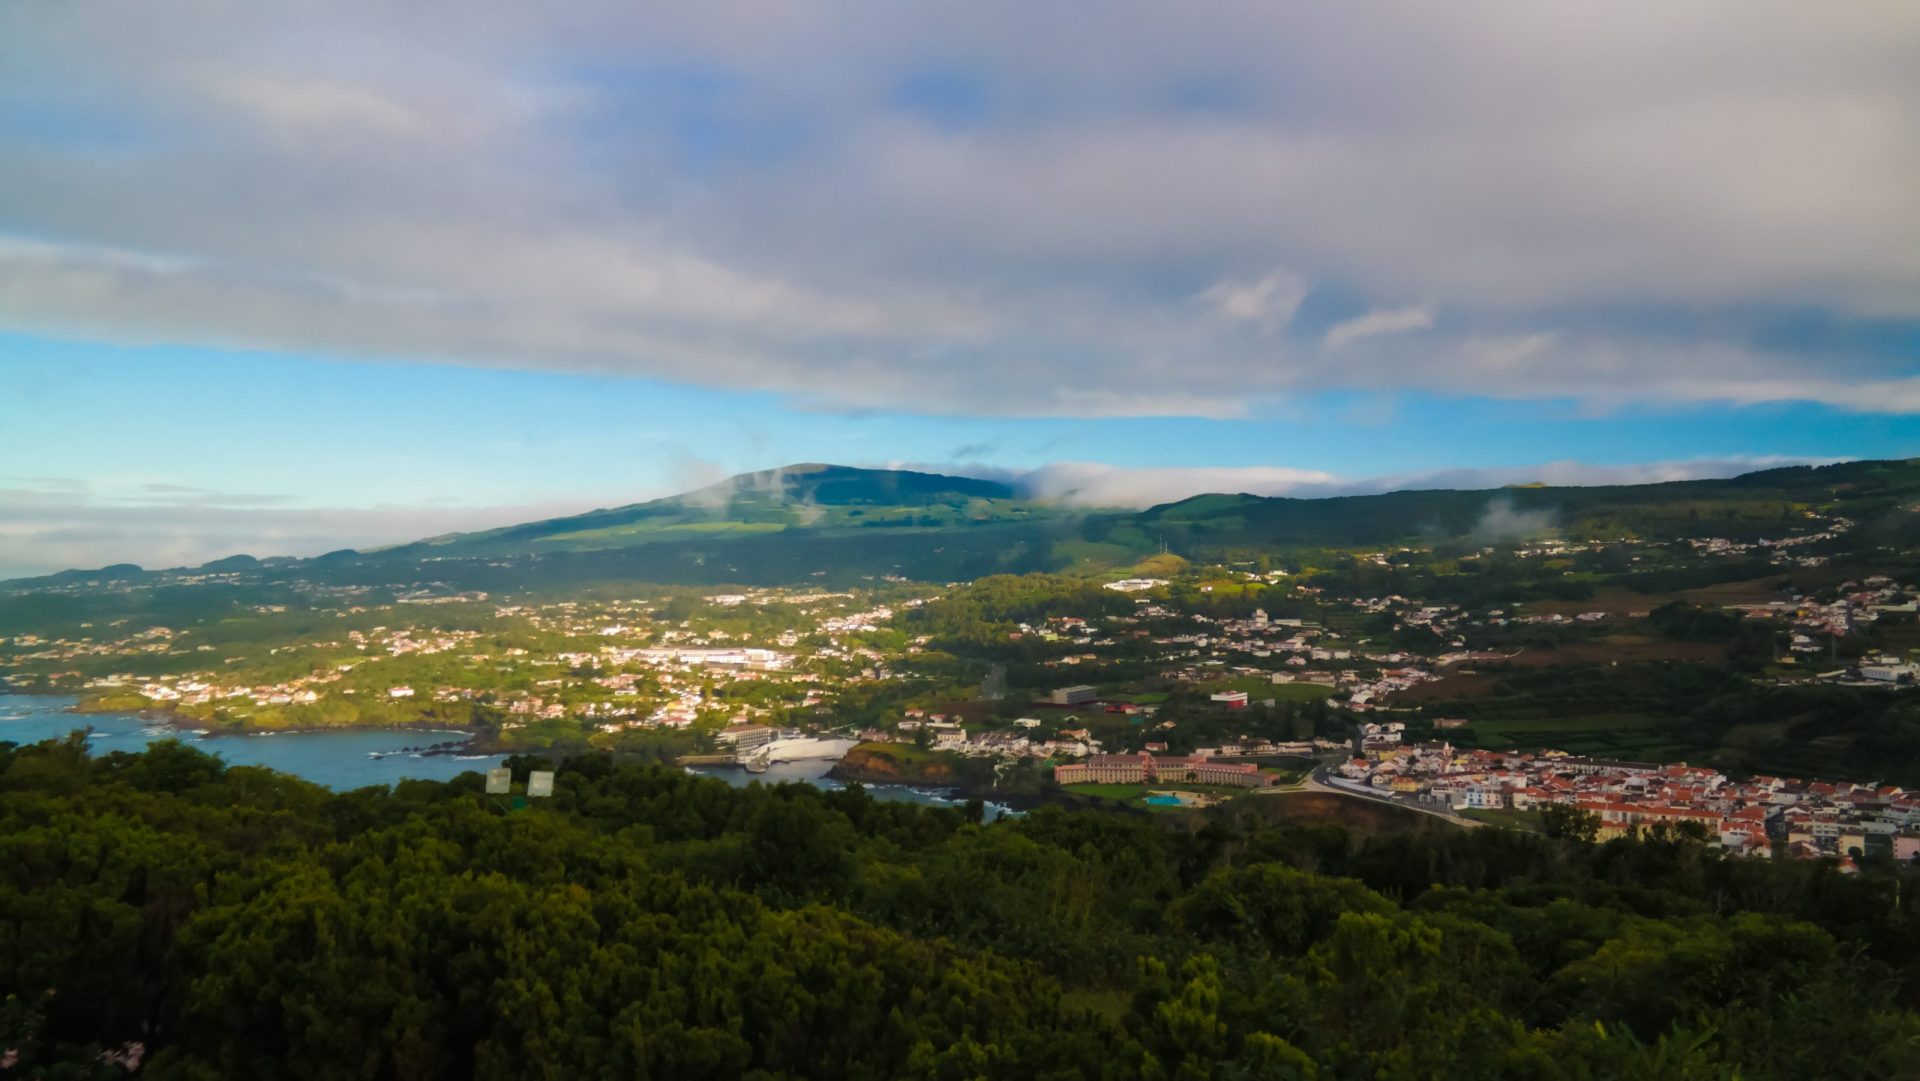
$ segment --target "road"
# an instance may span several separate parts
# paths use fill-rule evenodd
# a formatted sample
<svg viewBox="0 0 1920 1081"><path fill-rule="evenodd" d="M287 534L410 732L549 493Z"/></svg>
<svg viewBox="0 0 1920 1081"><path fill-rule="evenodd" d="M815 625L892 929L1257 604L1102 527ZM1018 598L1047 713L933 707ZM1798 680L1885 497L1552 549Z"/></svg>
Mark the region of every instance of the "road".
<svg viewBox="0 0 1920 1081"><path fill-rule="evenodd" d="M1385 803L1408 810L1430 815L1465 828L1480 828L1487 823L1457 815L1449 811L1389 795L1357 790L1326 783L1323 777L1327 767L1324 763L1313 768L1303 780L1295 784L1255 790L1255 795L1277 795L1304 792L1317 792Z"/></svg>

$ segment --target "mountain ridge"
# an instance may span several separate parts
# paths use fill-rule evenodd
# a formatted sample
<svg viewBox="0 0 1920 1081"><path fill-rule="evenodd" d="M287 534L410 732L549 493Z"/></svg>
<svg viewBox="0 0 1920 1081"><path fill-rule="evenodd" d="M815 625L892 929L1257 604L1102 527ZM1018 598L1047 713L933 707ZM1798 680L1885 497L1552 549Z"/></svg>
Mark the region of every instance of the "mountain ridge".
<svg viewBox="0 0 1920 1081"><path fill-rule="evenodd" d="M1815 506L1840 505L1906 525L1920 501L1920 458L1777 467L1728 478L1593 486L1510 486L1486 489L1408 489L1367 495L1261 496L1245 493L1203 493L1138 511L1067 507L1028 497L1005 482L917 471L803 463L748 473L658 499L475 532L447 534L376 549L344 549L311 558L231 556L202 565L198 571L252 571L273 576L404 580L394 568L443 569L466 561L574 561L582 574L661 580L765 580L767 575L827 576L844 563L864 574L891 573L942 581L996 569L1058 569L1078 563L1124 564L1163 545L1202 559L1284 547L1348 547L1451 538L1500 538L1512 522L1570 535L1633 534L1675 536L1708 527L1735 534L1763 532ZM96 571L73 570L3 583L10 589L167 573L120 564ZM1487 520L1497 511L1505 523L1494 529ZM740 576L714 578L723 569Z"/></svg>

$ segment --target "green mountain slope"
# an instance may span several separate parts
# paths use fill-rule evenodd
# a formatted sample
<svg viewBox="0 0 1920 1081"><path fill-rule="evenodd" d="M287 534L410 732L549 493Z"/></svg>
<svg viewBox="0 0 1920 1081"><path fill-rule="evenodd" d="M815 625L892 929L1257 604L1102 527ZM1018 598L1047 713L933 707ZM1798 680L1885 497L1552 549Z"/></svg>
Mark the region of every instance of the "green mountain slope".
<svg viewBox="0 0 1920 1081"><path fill-rule="evenodd" d="M1844 514L1858 523L1861 543L1920 544L1920 459L1772 469L1729 479L1622 486L1431 490L1329 498L1270 498L1212 493L1142 511L1080 510L1039 503L998 482L917 472L808 464L743 475L679 496L477 533L453 534L371 552L343 551L309 560L218 561L203 570L245 571L262 582L385 585L432 583L478 589L511 589L609 580L760 584L849 581L889 575L935 581L1091 565L1123 566L1161 548L1202 560L1239 559L1289 548L1362 547L1453 540L1491 542L1544 532L1576 537L1763 537L1807 529L1809 513ZM7 583L11 593L143 579L138 568L124 566Z"/></svg>
<svg viewBox="0 0 1920 1081"><path fill-rule="evenodd" d="M1114 528L1150 533L1184 554L1218 557L1241 549L1292 546L1361 546L1461 538L1505 539L1532 533L1551 533L1580 538L1634 536L1652 540L1702 535L1741 538L1776 535L1810 511L1837 512L1878 527L1907 531L1920 495L1920 460L1852 462L1829 466L1770 469L1729 479L1618 486L1570 487L1519 486L1494 490L1424 490L1317 499L1206 495L1146 510Z"/></svg>
<svg viewBox="0 0 1920 1081"><path fill-rule="evenodd" d="M1040 509L1019 500L1009 486L995 482L907 471L867 469L819 464L803 464L736 476L698 490L653 501L477 533L448 535L374 553L386 558L467 554L526 554L614 549L684 540L709 540L765 535L800 529L945 528L1028 519Z"/></svg>

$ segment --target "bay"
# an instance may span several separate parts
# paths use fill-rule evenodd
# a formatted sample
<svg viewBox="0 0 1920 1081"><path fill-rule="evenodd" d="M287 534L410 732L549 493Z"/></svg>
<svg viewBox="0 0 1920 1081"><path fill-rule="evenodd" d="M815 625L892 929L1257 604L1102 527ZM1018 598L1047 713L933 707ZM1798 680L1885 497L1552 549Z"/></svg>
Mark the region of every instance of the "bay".
<svg viewBox="0 0 1920 1081"><path fill-rule="evenodd" d="M201 736L126 712L76 714L68 711L78 700L70 696L0 695L0 741L22 744L62 738L75 729L93 728L89 743L92 753L136 752L155 740L175 738L235 765L265 766L341 791L407 779L448 780L470 771L483 772L500 764L505 756L423 755L406 753L403 749L463 738L464 732L374 729L241 735ZM830 790L845 787L827 775L835 763L830 759L773 764L765 773L750 773L738 767L693 767L689 771L739 787L754 783L799 782ZM965 803L940 790L898 785L868 785L865 790L875 799L957 808ZM988 822L1009 813L1005 807L988 802L983 815Z"/></svg>
<svg viewBox="0 0 1920 1081"><path fill-rule="evenodd" d="M24 744L65 737L70 731L92 727L89 748L97 754L119 751L137 752L155 740L174 738L234 765L266 766L341 791L409 779L448 780L468 771L484 771L500 764L502 756L416 755L402 749L461 739L466 733L446 731L375 729L242 735L200 736L123 712L76 714L67 711L77 700L66 696L0 695L0 741Z"/></svg>

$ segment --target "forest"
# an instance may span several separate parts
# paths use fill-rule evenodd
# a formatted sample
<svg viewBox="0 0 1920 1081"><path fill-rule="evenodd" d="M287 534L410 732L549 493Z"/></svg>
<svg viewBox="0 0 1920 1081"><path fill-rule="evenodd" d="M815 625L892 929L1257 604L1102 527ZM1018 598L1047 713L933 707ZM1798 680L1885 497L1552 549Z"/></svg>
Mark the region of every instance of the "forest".
<svg viewBox="0 0 1920 1081"><path fill-rule="evenodd" d="M596 755L563 761L551 801L484 796L479 775L340 793L165 742L137 754L89 755L78 737L29 746L0 745L0 1075L21 1077L650 1078L1770 1078L1911 1076L1920 1052L1920 920L1910 902L1915 872L1883 863L1843 876L1831 863L1734 860L1682 834L1603 843L1498 829L1375 831L1289 821L1281 798L1186 817L1044 810L983 825L978 809L925 808L803 786L734 788L658 766L618 766ZM519 780L542 761L510 761Z"/></svg>

